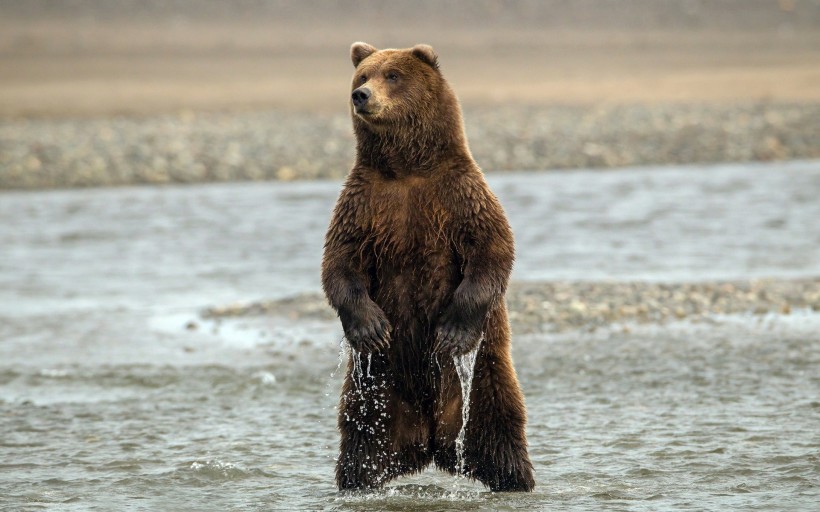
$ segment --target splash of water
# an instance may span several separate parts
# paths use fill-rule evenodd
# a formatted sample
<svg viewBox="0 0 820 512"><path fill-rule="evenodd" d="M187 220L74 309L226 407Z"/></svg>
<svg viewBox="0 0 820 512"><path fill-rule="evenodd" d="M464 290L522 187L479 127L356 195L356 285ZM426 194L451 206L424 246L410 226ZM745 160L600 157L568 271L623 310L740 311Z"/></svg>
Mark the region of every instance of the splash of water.
<svg viewBox="0 0 820 512"><path fill-rule="evenodd" d="M462 475L464 471L465 460L464 455L464 446L466 434L466 428L469 417L470 401L470 395L471 391L476 359L481 344L484 340L483 332L475 348L469 352L459 356L453 356L454 364L461 385L462 407L462 424L456 439L455 444L458 474Z"/></svg>
<svg viewBox="0 0 820 512"><path fill-rule="evenodd" d="M335 378L344 363L347 359L348 349L349 345L345 337L342 337L339 343L339 356L336 367L329 375L331 379ZM327 396L329 396L332 384L332 381L328 381L325 394Z"/></svg>
<svg viewBox="0 0 820 512"><path fill-rule="evenodd" d="M342 337L339 343L339 357L335 369L329 374L329 378L325 386L324 396L328 399L330 398L334 383L334 379L339 372L347 358L348 350L348 343L346 338ZM323 408L324 412L331 408L335 412L338 406L338 400L335 400L331 403L326 404ZM321 445L322 450L329 453L331 449L330 445ZM328 458L334 458L336 454L329 454ZM323 415L324 417L328 415Z"/></svg>
<svg viewBox="0 0 820 512"><path fill-rule="evenodd" d="M391 457L387 450L386 434L388 422L390 416L387 410L387 382L385 377L373 368L373 354L368 352L366 368L363 359L363 354L346 343L346 348L349 352L352 365L351 376L354 386L345 399L357 396L358 408L345 413L346 420L354 423L359 431L364 431L375 437L375 441L378 447L373 459L368 455L362 463L366 465L372 465L372 469L377 470L379 463L392 464L395 453ZM381 476L377 475L376 478L387 478L390 469L386 467Z"/></svg>
<svg viewBox="0 0 820 512"><path fill-rule="evenodd" d="M463 475L465 464L465 453L466 428L469 417L471 392L476 360L480 346L484 339L484 333L482 333L475 347L472 351L459 356L453 356L454 366L460 382L462 401L462 424L455 442L456 456L458 475ZM344 357L347 348L350 352L352 363L352 375L355 385L354 392L363 397L364 386L372 386L374 390L386 387L386 381L377 381L371 373L372 354L367 354L367 365L365 369L361 351L357 351L343 341L343 347L340 356ZM385 428L385 421L388 416L386 412L386 397L383 392L371 403L361 402L359 414L364 416L369 405L373 406L380 414L373 425L364 425L358 422L358 418L355 417L359 431L366 427L374 435L377 429L384 433ZM378 457L385 456L381 452Z"/></svg>
<svg viewBox="0 0 820 512"><path fill-rule="evenodd" d="M362 363L361 352L356 350L351 347L353 366L353 376L356 381L357 385L357 389L361 395L362 387L363 370Z"/></svg>

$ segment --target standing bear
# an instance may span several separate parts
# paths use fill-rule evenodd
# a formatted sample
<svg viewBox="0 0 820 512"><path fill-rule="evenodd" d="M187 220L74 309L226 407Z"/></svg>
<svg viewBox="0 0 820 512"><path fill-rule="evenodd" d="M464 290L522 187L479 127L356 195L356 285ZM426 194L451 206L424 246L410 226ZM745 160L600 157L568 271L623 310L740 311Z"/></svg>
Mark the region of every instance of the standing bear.
<svg viewBox="0 0 820 512"><path fill-rule="evenodd" d="M494 491L530 491L535 486L525 438L526 414L523 397L513 366L505 294L514 259L513 235L503 210L468 149L459 102L440 71L436 54L430 46L382 50L358 41L350 49L355 71L352 85L351 112L357 145L356 159L338 199L325 240L322 274L323 291L339 316L351 352L340 401L338 423L341 439L335 478L340 489L377 488L397 476L420 472L433 461L439 469L478 480ZM453 358L478 348L461 464L457 456L456 439L462 426L462 395Z"/></svg>

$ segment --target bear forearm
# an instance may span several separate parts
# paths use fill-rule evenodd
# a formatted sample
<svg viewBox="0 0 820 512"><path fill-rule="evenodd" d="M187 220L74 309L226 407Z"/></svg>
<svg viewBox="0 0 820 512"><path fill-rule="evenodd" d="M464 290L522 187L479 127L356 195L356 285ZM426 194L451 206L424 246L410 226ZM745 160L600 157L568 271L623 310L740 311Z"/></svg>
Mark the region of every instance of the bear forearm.
<svg viewBox="0 0 820 512"><path fill-rule="evenodd" d="M463 278L456 291L456 295L462 295L474 302L490 302L505 294L512 270L514 255L512 243L504 244L505 250L492 250L473 248L468 254L463 272Z"/></svg>
<svg viewBox="0 0 820 512"><path fill-rule="evenodd" d="M349 310L361 307L365 302L370 300L367 290L367 283L365 276L356 272L330 268L324 271L322 275L322 281L323 289L330 305L340 314L348 312Z"/></svg>
<svg viewBox="0 0 820 512"><path fill-rule="evenodd" d="M466 317L474 318L478 321L482 321L491 307L504 293L504 288L503 283L493 280L489 280L477 281L466 277L460 284L454 293L452 301L452 308L459 310Z"/></svg>
<svg viewBox="0 0 820 512"><path fill-rule="evenodd" d="M512 250L502 254L494 254L490 252L482 253L480 258L474 255L470 257L464 271L463 277L454 292L452 298L441 319L441 325L448 324L459 327L467 332L478 333L482 330L485 322L490 312L504 296L511 271L512 263ZM504 256L509 253L509 257Z"/></svg>
<svg viewBox="0 0 820 512"><path fill-rule="evenodd" d="M322 276L323 288L330 304L336 311L342 324L346 339L352 348L356 351L364 353L379 352L386 348L390 341L391 325L383 311L370 297L368 291L368 280L364 273L348 268L332 266L326 266Z"/></svg>

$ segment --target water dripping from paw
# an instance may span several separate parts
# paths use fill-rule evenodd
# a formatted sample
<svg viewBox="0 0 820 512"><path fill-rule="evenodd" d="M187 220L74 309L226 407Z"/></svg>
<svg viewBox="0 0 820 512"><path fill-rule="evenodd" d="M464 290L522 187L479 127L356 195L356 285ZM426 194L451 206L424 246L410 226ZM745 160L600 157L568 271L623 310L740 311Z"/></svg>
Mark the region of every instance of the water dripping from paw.
<svg viewBox="0 0 820 512"><path fill-rule="evenodd" d="M484 340L483 332L475 348L471 351L462 355L457 356L453 356L455 369L459 379L461 388L462 404L462 424L456 439L455 443L457 470L457 474L455 486L457 487L459 479L464 477L465 461L464 448L466 436L466 427L469 419L470 403L470 397L477 355L481 345Z"/></svg>

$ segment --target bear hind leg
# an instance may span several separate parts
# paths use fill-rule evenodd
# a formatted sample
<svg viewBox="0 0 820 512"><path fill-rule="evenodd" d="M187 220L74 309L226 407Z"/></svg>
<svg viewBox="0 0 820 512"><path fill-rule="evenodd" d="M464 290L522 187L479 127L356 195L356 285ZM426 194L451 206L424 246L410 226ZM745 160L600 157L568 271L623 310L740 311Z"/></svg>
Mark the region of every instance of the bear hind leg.
<svg viewBox="0 0 820 512"><path fill-rule="evenodd" d="M382 447L383 443L367 437L354 435L344 435L340 447L340 453L336 466L336 479L337 485L340 490L373 489L381 487L384 483L390 479L390 468L391 462Z"/></svg>
<svg viewBox="0 0 820 512"><path fill-rule="evenodd" d="M456 454L455 443L440 443L435 450L434 457L435 464L438 469L453 475L461 474L469 478L479 481L494 492L532 491L534 487L533 469L528 456L525 442L522 444L513 440L504 440L498 439L489 444L482 443L476 446L470 447L469 433L464 457L463 468L459 468L459 461Z"/></svg>
<svg viewBox="0 0 820 512"><path fill-rule="evenodd" d="M471 395L471 404L465 439L464 467L460 470L457 458L455 440L461 425L461 397L445 396L438 420L434 460L438 468L453 474L459 473L481 482L494 492L521 491L531 491L534 487L533 467L529 458L525 434L526 416L523 399L511 365L503 360L489 361L487 357L478 357Z"/></svg>
<svg viewBox="0 0 820 512"><path fill-rule="evenodd" d="M532 491L534 487L533 467L528 454L526 435L526 413L520 388L509 361L500 360L492 361L485 359L477 364L472 396L473 406L468 423L466 447L467 464L471 476L482 482L494 492L515 491ZM498 389L504 389L504 393L496 394Z"/></svg>
<svg viewBox="0 0 820 512"><path fill-rule="evenodd" d="M336 466L336 479L339 490L353 490L378 489L396 477L413 474L421 471L429 464L431 458L427 449L419 447L405 447L396 452L385 452L379 447L375 448L371 445L354 446L350 443L343 443L342 450Z"/></svg>
<svg viewBox="0 0 820 512"><path fill-rule="evenodd" d="M424 469L432 461L431 452L427 438L429 427L417 408L400 399L387 385L371 386L358 390L352 381L347 381L340 406L339 427L341 434L340 453L336 467L336 479L339 490L366 489L377 489L396 477L415 473Z"/></svg>

